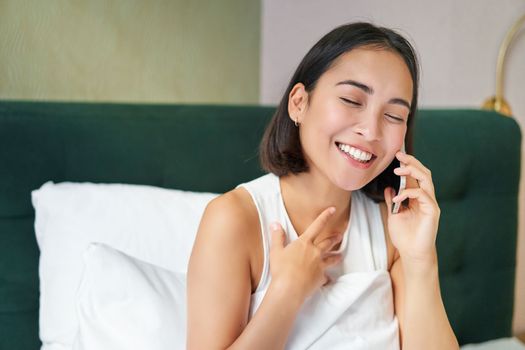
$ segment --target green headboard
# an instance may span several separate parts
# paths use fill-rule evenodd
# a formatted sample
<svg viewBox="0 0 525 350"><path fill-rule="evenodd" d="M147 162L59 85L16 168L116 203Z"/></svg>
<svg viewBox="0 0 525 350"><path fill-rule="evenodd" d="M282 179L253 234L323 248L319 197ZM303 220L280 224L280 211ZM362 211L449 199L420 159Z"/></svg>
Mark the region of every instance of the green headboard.
<svg viewBox="0 0 525 350"><path fill-rule="evenodd" d="M257 147L265 126L273 113L274 107L243 106L164 105L18 102L0 102L0 349L37 349L40 344L38 337L38 254L33 226L34 214L29 193L49 180L56 182L68 181L142 184L197 191L224 192L239 184L263 174L258 164ZM415 155L432 170L440 206L442 211L437 244L439 255L442 294L451 323L461 344L486 340L510 335L513 310L521 133L515 120L494 113L476 110L421 110L416 120Z"/></svg>

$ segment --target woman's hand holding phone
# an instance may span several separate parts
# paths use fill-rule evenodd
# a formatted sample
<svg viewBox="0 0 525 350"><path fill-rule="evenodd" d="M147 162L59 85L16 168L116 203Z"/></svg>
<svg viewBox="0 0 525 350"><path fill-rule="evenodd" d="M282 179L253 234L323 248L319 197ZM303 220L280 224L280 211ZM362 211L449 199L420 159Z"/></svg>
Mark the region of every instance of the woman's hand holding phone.
<svg viewBox="0 0 525 350"><path fill-rule="evenodd" d="M402 163L399 168L394 169L395 175L406 176L406 187L394 196L392 188L386 188L384 193L388 211L388 230L393 244L397 249L400 255L404 260L403 266L413 263L420 266L422 262L435 262L436 257L435 246L440 214L440 209L437 202L430 170L414 157L403 152L396 152L396 158ZM402 207L397 214L392 214L392 210L396 203L400 203L408 198L408 207Z"/></svg>

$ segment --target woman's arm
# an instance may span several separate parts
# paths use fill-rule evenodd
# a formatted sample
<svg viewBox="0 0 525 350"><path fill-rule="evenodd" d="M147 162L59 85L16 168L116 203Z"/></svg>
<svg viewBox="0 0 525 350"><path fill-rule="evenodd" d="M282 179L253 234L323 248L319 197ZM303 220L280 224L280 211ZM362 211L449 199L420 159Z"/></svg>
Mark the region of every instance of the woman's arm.
<svg viewBox="0 0 525 350"><path fill-rule="evenodd" d="M187 282L187 349L277 349L282 347L294 318L296 311L292 303L287 302L276 288L270 288L257 313L246 328L249 310L251 290L250 265L247 236L251 228L246 226L250 221L244 206L239 205L242 200L233 194L228 194L217 198L210 202L203 215L189 262Z"/></svg>
<svg viewBox="0 0 525 350"><path fill-rule="evenodd" d="M396 313L399 321L402 350L419 349L460 349L447 317L440 293L437 258L436 256L432 261L414 261L404 263L402 257L395 260L390 272L394 290L394 300Z"/></svg>
<svg viewBox="0 0 525 350"><path fill-rule="evenodd" d="M390 271L394 292L394 306L399 321L402 350L423 349L456 350L460 348L448 320L440 293L437 256L435 244L440 214L440 210L436 198L430 170L425 167L413 156L399 152L395 155L403 165L399 168L394 169L394 174L407 176L407 188L394 197L389 188L385 189L384 195L387 208L388 235L396 249L396 256ZM397 214L391 214L391 209L394 202L401 202L409 197L409 206L403 209Z"/></svg>

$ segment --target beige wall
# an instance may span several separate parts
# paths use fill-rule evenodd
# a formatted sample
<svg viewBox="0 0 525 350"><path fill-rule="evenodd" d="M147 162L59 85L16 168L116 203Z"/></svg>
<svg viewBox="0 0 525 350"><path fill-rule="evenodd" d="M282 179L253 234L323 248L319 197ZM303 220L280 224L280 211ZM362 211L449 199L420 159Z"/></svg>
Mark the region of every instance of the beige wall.
<svg viewBox="0 0 525 350"><path fill-rule="evenodd" d="M259 94L259 66L260 0L230 0L213 1L195 0L170 0L136 1L131 0L37 1L0 0L0 99L34 99L57 100L210 103L257 103Z"/></svg>
<svg viewBox="0 0 525 350"><path fill-rule="evenodd" d="M421 92L421 107L466 107L479 108L483 101L495 92L495 70L498 48L511 24L525 13L525 2L521 0L507 0L503 1L481 0L460 1L454 0L428 1L414 0L393 1L389 0L327 0L323 1L307 0L262 0L261 65L261 103L266 104L277 104L295 68L308 49L323 35L338 25L352 21L365 20L397 29L410 38L420 55L422 67ZM525 29L523 29L512 47L507 64L506 95L525 136ZM514 328L515 332L525 332L525 181L522 179L520 192L518 258ZM525 174L525 142L523 142L522 159L522 174Z"/></svg>

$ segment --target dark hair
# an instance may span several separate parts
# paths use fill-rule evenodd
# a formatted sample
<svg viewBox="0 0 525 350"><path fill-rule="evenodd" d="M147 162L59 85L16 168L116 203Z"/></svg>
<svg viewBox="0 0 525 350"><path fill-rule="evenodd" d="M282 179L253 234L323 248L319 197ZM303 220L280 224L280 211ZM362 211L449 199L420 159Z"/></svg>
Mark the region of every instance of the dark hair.
<svg viewBox="0 0 525 350"><path fill-rule="evenodd" d="M289 95L293 87L298 83L304 84L306 91L310 93L323 73L327 71L338 57L347 52L360 47L368 47L381 50L390 50L400 55L404 60L410 72L413 83L413 92L410 110L407 123L407 133L405 139L405 145L407 153L412 153L412 128L417 107L419 72L418 62L415 51L409 42L399 34L390 29L376 26L369 23L360 22L338 26L319 40L308 52L302 60L295 72L273 116L266 129L260 145L260 161L263 169L278 176L286 175L290 173L297 174L309 170L301 146L298 129L290 117L288 111L288 105ZM383 191L388 186L396 188L399 177L393 173L393 169L400 164L395 158L390 165L379 175L363 188L364 193L377 202L384 201Z"/></svg>

